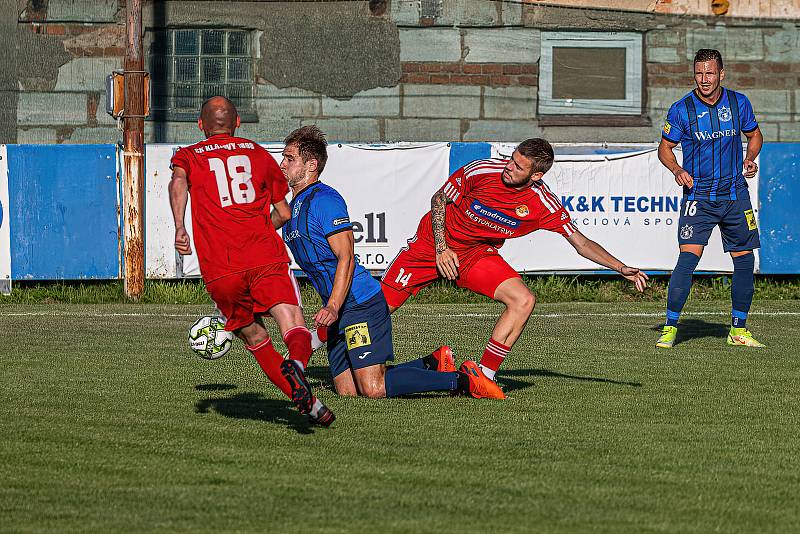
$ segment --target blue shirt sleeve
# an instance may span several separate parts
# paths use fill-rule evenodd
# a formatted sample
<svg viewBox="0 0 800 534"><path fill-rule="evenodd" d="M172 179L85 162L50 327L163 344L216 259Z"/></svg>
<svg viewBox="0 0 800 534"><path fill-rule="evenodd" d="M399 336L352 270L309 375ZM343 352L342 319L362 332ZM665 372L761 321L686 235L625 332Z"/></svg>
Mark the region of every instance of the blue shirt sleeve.
<svg viewBox="0 0 800 534"><path fill-rule="evenodd" d="M315 214L323 233L326 237L345 230L352 229L346 204L344 200L338 192L331 190L319 196L319 201L315 207Z"/></svg>
<svg viewBox="0 0 800 534"><path fill-rule="evenodd" d="M740 125L741 131L747 133L754 131L758 128L758 124L755 118L752 106L748 98L741 94L737 93L736 97L739 103Z"/></svg>
<svg viewBox="0 0 800 534"><path fill-rule="evenodd" d="M662 137L673 143L679 143L684 134L685 128L683 117L680 106L681 101L673 103L669 110L664 124L662 130Z"/></svg>

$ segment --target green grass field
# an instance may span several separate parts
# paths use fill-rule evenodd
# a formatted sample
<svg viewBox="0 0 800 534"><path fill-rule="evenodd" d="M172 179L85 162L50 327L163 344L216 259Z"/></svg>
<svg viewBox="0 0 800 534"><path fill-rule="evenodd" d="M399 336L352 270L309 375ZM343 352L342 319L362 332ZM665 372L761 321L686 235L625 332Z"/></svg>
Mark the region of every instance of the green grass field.
<svg viewBox="0 0 800 534"><path fill-rule="evenodd" d="M210 311L207 305L107 304L1 305L0 388L0 531L31 532L106 531L279 532L796 532L800 530L800 351L796 339L800 326L800 300L755 301L749 326L768 349L732 348L725 344L729 303L721 301L690 302L677 346L671 351L654 349L663 303L541 304L499 377L510 399L493 401L438 396L376 401L338 398L331 392L325 356L316 353L309 368L313 384L339 417L331 429L312 427L279 394L240 346L217 362L200 361L187 348L185 332L195 317ZM451 343L459 359L479 355L499 309L495 304L410 304L397 313L394 324L398 360L407 360L443 343Z"/></svg>

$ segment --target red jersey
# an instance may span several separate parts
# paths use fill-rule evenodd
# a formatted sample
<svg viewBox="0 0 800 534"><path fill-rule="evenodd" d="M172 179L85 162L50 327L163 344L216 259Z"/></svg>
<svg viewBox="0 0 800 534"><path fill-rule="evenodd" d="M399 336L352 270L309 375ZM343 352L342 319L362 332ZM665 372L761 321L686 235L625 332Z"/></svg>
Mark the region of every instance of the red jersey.
<svg viewBox="0 0 800 534"><path fill-rule="evenodd" d="M542 180L536 181L529 187L519 190L506 186L502 181L502 173L509 160L487 159L473 162L453 172L442 189L451 201L446 208L446 243L455 250L482 245L489 245L499 249L506 239L523 236L540 229L556 232L566 237L578 230L557 198ZM427 232L431 232L431 214L427 213L420 225L420 230L424 226Z"/></svg>
<svg viewBox="0 0 800 534"><path fill-rule="evenodd" d="M270 209L272 204L284 199L288 193L288 184L281 170L270 154L257 144L247 139L220 134L190 146L179 149L171 160L172 165L186 170L190 189L193 236L203 279L207 283L226 275L265 265L290 262L285 245L271 224Z"/></svg>

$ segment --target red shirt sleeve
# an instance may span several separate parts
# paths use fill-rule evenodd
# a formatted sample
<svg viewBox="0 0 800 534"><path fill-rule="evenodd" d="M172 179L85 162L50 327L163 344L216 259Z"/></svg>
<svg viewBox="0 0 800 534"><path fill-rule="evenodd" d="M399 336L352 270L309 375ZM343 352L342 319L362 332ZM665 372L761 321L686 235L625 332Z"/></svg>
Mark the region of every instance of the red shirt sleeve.
<svg viewBox="0 0 800 534"><path fill-rule="evenodd" d="M271 204L284 200L288 194L289 190L287 181L276 161L268 151L263 150L263 162L267 184L271 197Z"/></svg>
<svg viewBox="0 0 800 534"><path fill-rule="evenodd" d="M466 178L464 168L464 166L455 171L447 180L440 190L454 203L458 205L463 196L468 193L471 188L471 181Z"/></svg>
<svg viewBox="0 0 800 534"><path fill-rule="evenodd" d="M181 148L172 156L170 166L171 168L178 167L184 169L188 173L190 169L190 157L188 152L186 148Z"/></svg>
<svg viewBox="0 0 800 534"><path fill-rule="evenodd" d="M542 186L535 186L543 205L542 213L539 222L539 228L558 233L565 237L572 235L577 229L569 214L563 207L557 196L551 192L547 185L542 182Z"/></svg>

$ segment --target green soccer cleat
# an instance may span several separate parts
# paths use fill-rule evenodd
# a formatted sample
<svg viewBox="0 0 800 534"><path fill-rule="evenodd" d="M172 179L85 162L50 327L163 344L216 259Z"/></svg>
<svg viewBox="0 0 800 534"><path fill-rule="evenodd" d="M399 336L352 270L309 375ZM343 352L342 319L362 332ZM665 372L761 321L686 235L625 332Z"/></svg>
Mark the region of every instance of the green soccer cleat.
<svg viewBox="0 0 800 534"><path fill-rule="evenodd" d="M745 328L739 328L731 327L730 331L727 337L727 344L737 346L762 347L766 347L765 345L754 339L751 332Z"/></svg>
<svg viewBox="0 0 800 534"><path fill-rule="evenodd" d="M676 339L678 329L674 326L663 326L662 333L657 342L655 347L662 348L672 348Z"/></svg>

